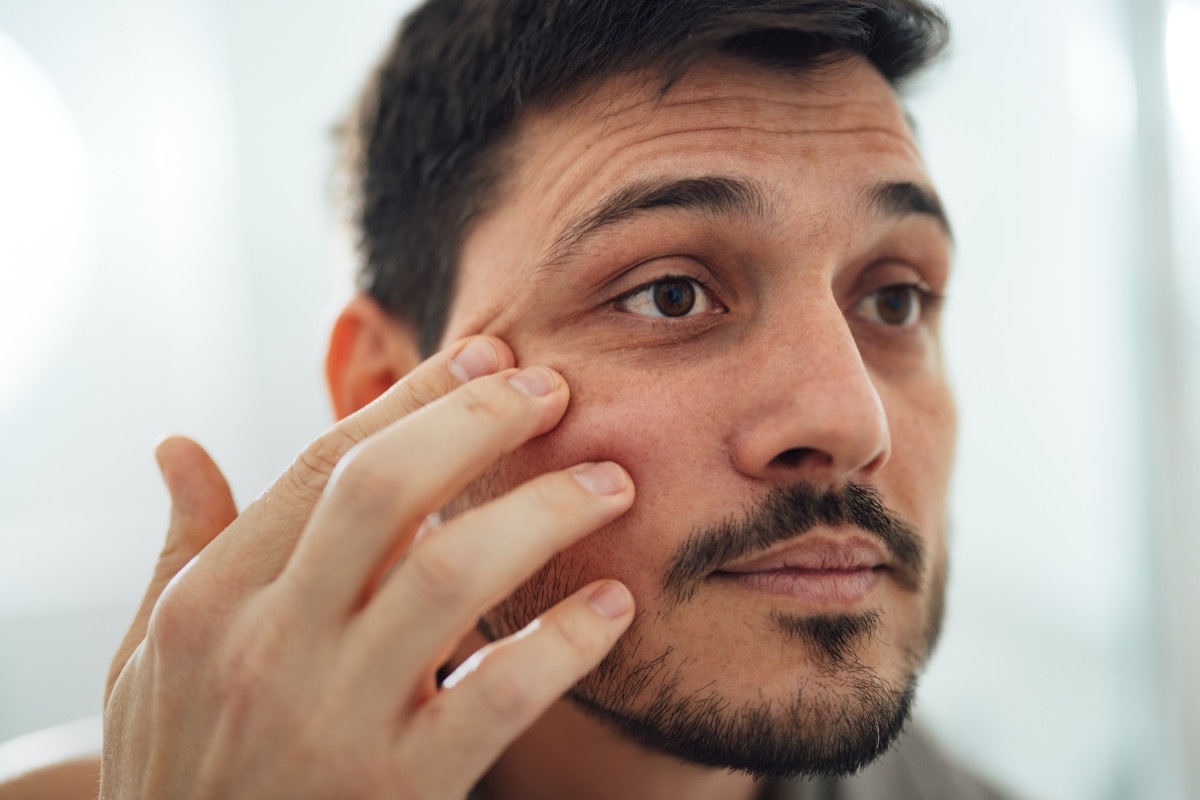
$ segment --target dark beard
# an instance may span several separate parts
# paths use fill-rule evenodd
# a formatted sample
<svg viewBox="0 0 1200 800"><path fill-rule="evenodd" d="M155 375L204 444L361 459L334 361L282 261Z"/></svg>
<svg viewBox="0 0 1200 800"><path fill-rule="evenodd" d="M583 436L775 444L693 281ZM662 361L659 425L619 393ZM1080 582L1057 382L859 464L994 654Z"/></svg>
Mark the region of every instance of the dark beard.
<svg viewBox="0 0 1200 800"><path fill-rule="evenodd" d="M672 664L671 651L632 664L630 650L621 646L567 694L578 707L641 744L692 763L742 771L756 778L839 777L858 772L888 749L909 718L915 690L915 673L901 689L892 687L851 656L853 645L877 625L877 618L868 614L806 617L802 636L810 654L818 653L819 675L802 680L793 698L778 702L765 701L734 706L714 691L706 694L680 694L681 666ZM648 687L652 700L636 710L630 704Z"/></svg>
<svg viewBox="0 0 1200 800"><path fill-rule="evenodd" d="M793 696L734 705L714 689L686 694L681 690L687 661L671 648L653 654L641 653L641 625L655 623L640 612L629 630L596 669L567 694L577 706L641 744L695 763L742 771L759 778L830 777L855 773L883 753L900 733L910 714L918 670L932 648L940 626L943 575L931 580L931 611L920 648L904 650L908 671L900 685L891 685L858 659L859 649L875 635L882 619L879 612L803 615L777 613L771 619L784 641L800 644L808 660L797 658L797 687ZM802 486L773 493L739 522L727 522L695 532L680 548L663 578L665 614L682 610L709 574L727 563L801 534L818 525L851 525L881 538L896 561L893 575L902 587L916 593L927 566L918 534L884 508L870 488L851 485L829 493ZM478 624L481 632L492 641L512 633L583 585L583 578L557 557Z"/></svg>

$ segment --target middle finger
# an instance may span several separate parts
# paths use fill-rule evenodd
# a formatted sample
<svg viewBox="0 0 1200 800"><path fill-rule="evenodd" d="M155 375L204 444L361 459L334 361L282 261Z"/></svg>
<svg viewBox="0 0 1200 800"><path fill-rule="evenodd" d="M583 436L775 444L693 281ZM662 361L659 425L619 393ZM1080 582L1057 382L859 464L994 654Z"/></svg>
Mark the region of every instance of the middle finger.
<svg viewBox="0 0 1200 800"><path fill-rule="evenodd" d="M354 682L379 696L397 685L397 675L433 669L450 655L452 649L486 609L491 608L559 551L626 512L634 500L634 488L628 474L615 463L602 462L539 476L494 500L459 515L416 545L353 624L347 649L361 654L360 681Z"/></svg>
<svg viewBox="0 0 1200 800"><path fill-rule="evenodd" d="M535 367L477 379L391 425L353 449L336 468L309 521L287 570L318 607L336 615L356 610L368 589L408 546L419 523L454 497L504 454L554 427L565 412L569 392L560 375L544 367Z"/></svg>

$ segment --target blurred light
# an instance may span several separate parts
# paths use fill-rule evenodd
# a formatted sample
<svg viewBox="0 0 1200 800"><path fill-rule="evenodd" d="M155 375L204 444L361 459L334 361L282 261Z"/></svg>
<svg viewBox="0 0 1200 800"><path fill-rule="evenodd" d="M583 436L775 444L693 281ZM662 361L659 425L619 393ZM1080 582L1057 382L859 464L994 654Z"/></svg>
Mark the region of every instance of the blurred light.
<svg viewBox="0 0 1200 800"><path fill-rule="evenodd" d="M1067 44L1067 56L1068 83L1075 111L1080 123L1085 126L1089 137L1103 136L1106 144L1109 137L1119 142L1131 141L1135 133L1137 104L1132 68L1126 48L1118 36L1099 25L1097 20L1082 21L1070 30Z"/></svg>
<svg viewBox="0 0 1200 800"><path fill-rule="evenodd" d="M1200 3L1176 1L1170 5L1167 18L1166 41L1166 67L1168 88L1171 106L1182 128L1189 136L1200 139L1200 45Z"/></svg>
<svg viewBox="0 0 1200 800"><path fill-rule="evenodd" d="M1176 228L1175 279L1178 285L1180 309L1191 308L1200 298L1200 269L1196 269L1200 253L1200 235L1194 223L1200 216L1200 43L1200 0L1174 0L1168 10L1165 43L1165 61L1168 95L1174 123L1171 180L1173 212L1179 223ZM1186 327L1185 340L1200 353L1200 323L1194 315L1182 314L1181 321ZM1190 395L1200 398L1200 370L1193 370L1191 379L1197 383ZM1194 435L1200 444L1200 412Z"/></svg>
<svg viewBox="0 0 1200 800"><path fill-rule="evenodd" d="M0 420L39 385L54 364L76 325L92 266L92 231L87 165L83 144L72 118L56 88L36 62L12 40L0 32L0 101L4 109L4 122L0 126L0 260Z"/></svg>

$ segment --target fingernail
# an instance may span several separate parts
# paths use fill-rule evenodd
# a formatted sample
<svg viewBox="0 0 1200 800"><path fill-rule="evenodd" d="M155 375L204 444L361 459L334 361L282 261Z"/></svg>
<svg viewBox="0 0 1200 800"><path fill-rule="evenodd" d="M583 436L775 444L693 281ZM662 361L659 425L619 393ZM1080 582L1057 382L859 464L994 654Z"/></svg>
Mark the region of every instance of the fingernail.
<svg viewBox="0 0 1200 800"><path fill-rule="evenodd" d="M611 462L603 462L589 465L575 472L574 477L586 490L598 495L612 495L621 491L626 486L626 479L625 472L618 466Z"/></svg>
<svg viewBox="0 0 1200 800"><path fill-rule="evenodd" d="M509 378L509 383L519 390L528 395L535 396L542 396L550 394L555 388L556 384L552 375L547 369L539 367L526 368Z"/></svg>
<svg viewBox="0 0 1200 800"><path fill-rule="evenodd" d="M494 372L497 365L497 358L494 348L484 339L474 339L463 348L449 363L449 369L454 376L464 383L468 381Z"/></svg>
<svg viewBox="0 0 1200 800"><path fill-rule="evenodd" d="M631 609L633 604L631 595L624 585L615 581L607 581L595 589L588 598L589 604L602 616L608 619L615 619L625 614Z"/></svg>

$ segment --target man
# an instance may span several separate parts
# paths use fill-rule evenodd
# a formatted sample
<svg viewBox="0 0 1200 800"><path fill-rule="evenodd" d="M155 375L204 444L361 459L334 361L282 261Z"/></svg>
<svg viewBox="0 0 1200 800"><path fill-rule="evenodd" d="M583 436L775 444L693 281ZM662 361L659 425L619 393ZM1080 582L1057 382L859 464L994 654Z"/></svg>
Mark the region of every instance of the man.
<svg viewBox="0 0 1200 800"><path fill-rule="evenodd" d="M412 15L378 69L348 132L363 259L362 290L335 323L326 368L338 423L239 516L214 464L190 441L168 439L158 452L175 511L160 567L108 679L102 797L853 797L865 784L839 782L887 752L907 719L917 677L938 636L946 570L946 501L956 417L939 350L939 305L950 271L950 231L893 87L936 56L946 37L942 17L917 0L819 0L584 2L434 0ZM875 778L885 796L992 796L914 744L915 751Z"/></svg>

